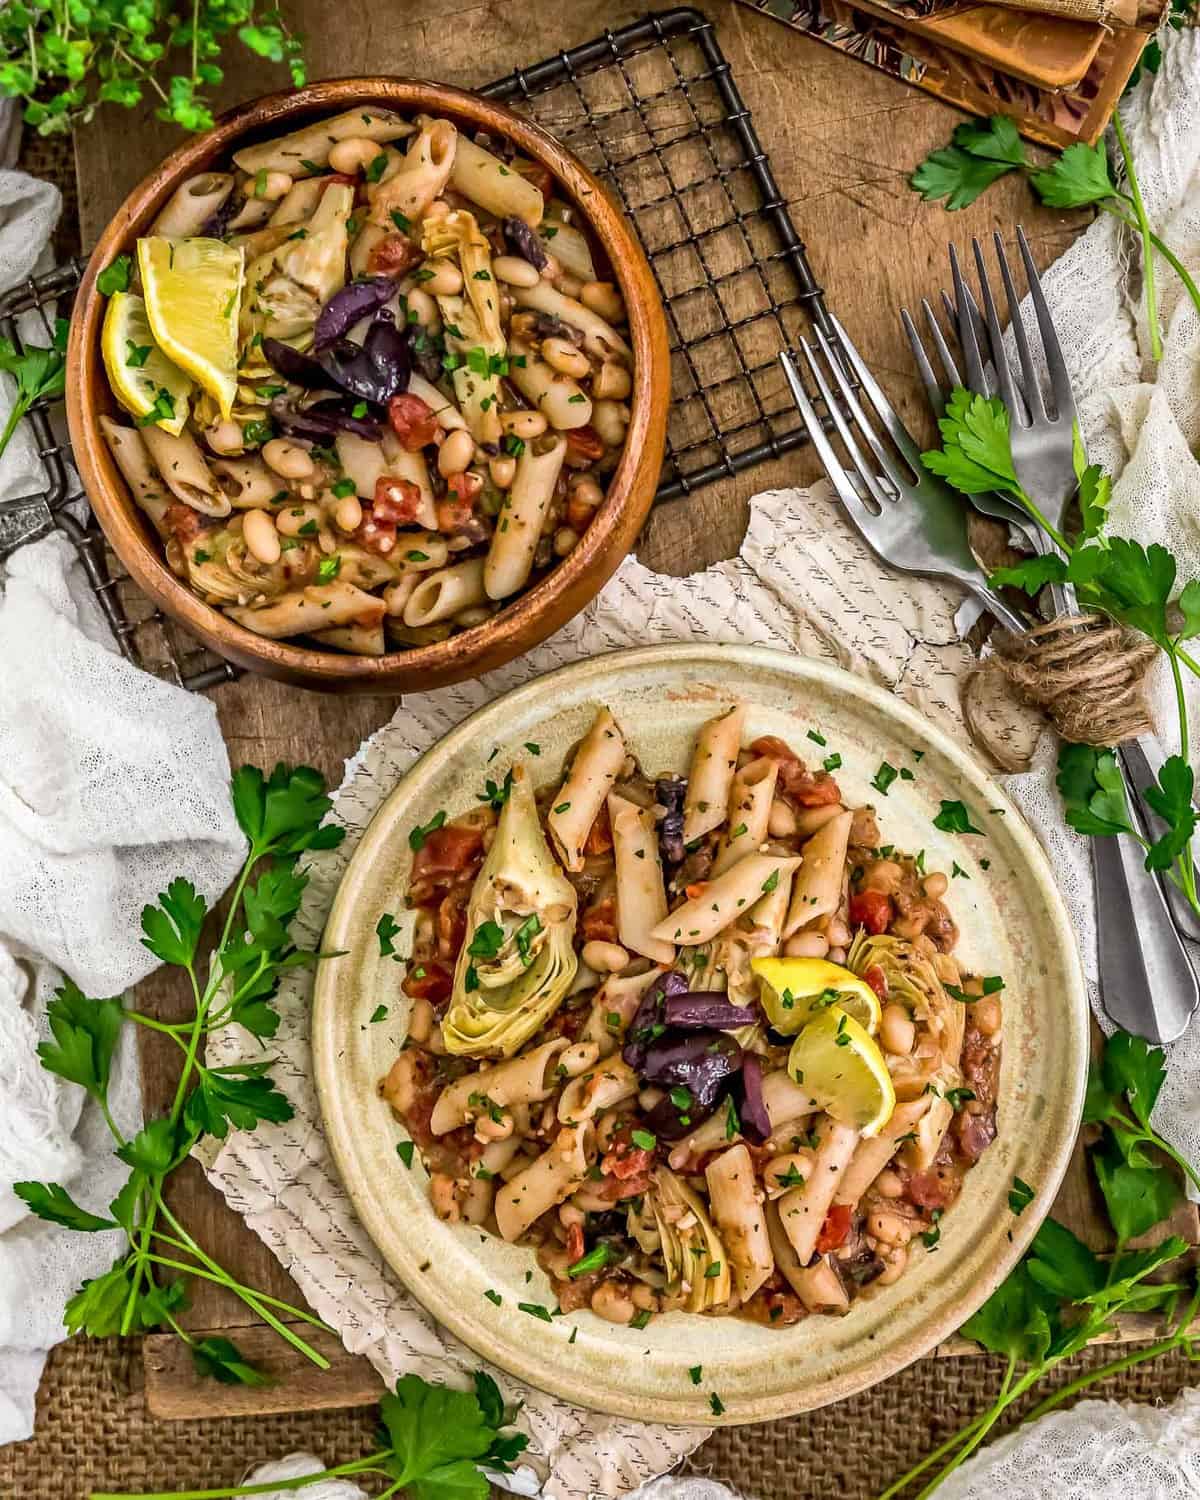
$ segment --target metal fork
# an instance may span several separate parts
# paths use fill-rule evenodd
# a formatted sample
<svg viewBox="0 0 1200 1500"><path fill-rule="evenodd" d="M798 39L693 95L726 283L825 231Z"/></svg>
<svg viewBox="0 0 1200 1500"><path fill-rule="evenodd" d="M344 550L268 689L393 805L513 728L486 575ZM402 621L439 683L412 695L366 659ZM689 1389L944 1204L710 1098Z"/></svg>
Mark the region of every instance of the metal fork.
<svg viewBox="0 0 1200 1500"><path fill-rule="evenodd" d="M1090 841L1097 905L1101 987L1106 1010L1116 1022L1160 1042L1180 1036L1200 1001L1200 990L1178 932L1200 939L1200 925L1180 891L1167 879L1147 875L1141 847L1127 835ZM1023 385L1018 393L1008 358L984 258L978 240L972 243L986 323L986 338L1001 397L1009 413L1013 465L1022 487L1060 533L1078 484L1074 463L1078 426L1070 378L1024 231L1018 226L1017 237L1050 385L1053 414L1047 404L1001 235L993 236ZM953 245L950 254L958 317L958 332L971 389L985 393L988 357L966 305L967 289ZM1129 789L1153 783L1166 757L1153 735L1119 746L1116 755ZM1129 801L1133 818L1152 839L1166 828L1135 794ZM1056 614L1076 612L1074 589L1062 584L1050 590ZM1131 941L1127 925L1132 914L1137 941Z"/></svg>
<svg viewBox="0 0 1200 1500"><path fill-rule="evenodd" d="M889 451L866 415L838 357L820 329L814 330L823 362L804 339L799 344L834 427L850 459L851 470L842 465L802 382L789 352L779 355L791 392L815 448L852 525L881 559L904 573L954 580L975 595L1005 628L1022 632L1025 623L987 584L968 546L964 511L951 490L921 465L919 448L837 320L833 319L842 355L897 452Z"/></svg>

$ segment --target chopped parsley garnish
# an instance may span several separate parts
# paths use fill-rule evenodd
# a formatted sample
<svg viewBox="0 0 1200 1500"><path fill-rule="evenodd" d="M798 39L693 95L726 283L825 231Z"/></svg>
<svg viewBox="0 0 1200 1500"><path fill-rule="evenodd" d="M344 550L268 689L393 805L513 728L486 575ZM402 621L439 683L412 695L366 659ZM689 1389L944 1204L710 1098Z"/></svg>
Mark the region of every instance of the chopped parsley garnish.
<svg viewBox="0 0 1200 1500"><path fill-rule="evenodd" d="M411 221L408 217L398 210L392 210L390 216L394 224L399 231L406 234L410 232L412 226Z"/></svg>
<svg viewBox="0 0 1200 1500"><path fill-rule="evenodd" d="M505 941L505 931L496 921L486 920L478 926L467 949L469 956L489 961L497 957Z"/></svg>
<svg viewBox="0 0 1200 1500"><path fill-rule="evenodd" d="M763 883L761 888L764 894L770 894L778 887L779 881L779 870L774 870Z"/></svg>
<svg viewBox="0 0 1200 1500"><path fill-rule="evenodd" d="M567 1266L567 1275L569 1279L575 1279L602 1269L608 1264L612 1253L611 1247L605 1242L600 1242L579 1259Z"/></svg>
<svg viewBox="0 0 1200 1500"><path fill-rule="evenodd" d="M698 1365L690 1367L688 1373L691 1380L694 1385L699 1385L701 1382L703 1369L702 1365Z"/></svg>
<svg viewBox="0 0 1200 1500"><path fill-rule="evenodd" d="M140 368L145 365L146 361L153 349L153 345L140 346L135 344L132 340L126 340L126 353L125 364L131 368Z"/></svg>
<svg viewBox="0 0 1200 1500"><path fill-rule="evenodd" d="M786 1173L775 1173L776 1182L782 1187L786 1188L804 1186L805 1180L793 1161L789 1165Z"/></svg>
<svg viewBox="0 0 1200 1500"><path fill-rule="evenodd" d="M530 915L515 932L515 943L523 964L527 969L532 962L531 941L543 930L539 915L535 913Z"/></svg>
<svg viewBox="0 0 1200 1500"><path fill-rule="evenodd" d="M485 1290L483 1295L494 1305L498 1307L502 1305L502 1296L493 1289L490 1288Z"/></svg>
<svg viewBox="0 0 1200 1500"><path fill-rule="evenodd" d="M368 183L375 184L379 182L388 164L388 158L385 152L381 152L372 159L365 169L364 174L365 179Z"/></svg>
<svg viewBox="0 0 1200 1500"><path fill-rule="evenodd" d="M807 731L807 738L822 747L827 746L827 739L815 730L811 729Z"/></svg>
<svg viewBox="0 0 1200 1500"><path fill-rule="evenodd" d="M316 576L318 583L325 583L336 579L341 569L342 559L340 555L336 554L329 557L322 558L319 563Z"/></svg>
<svg viewBox="0 0 1200 1500"><path fill-rule="evenodd" d="M513 782L513 772L510 767L502 783L498 784L489 778L485 782L484 792L476 794L477 800L482 803L490 804L494 809L498 810L502 808L508 800Z"/></svg>
<svg viewBox="0 0 1200 1500"><path fill-rule="evenodd" d="M715 1391L710 1393L709 1401L711 1410L714 1415L720 1415L724 1413L725 1409L724 1405L718 1394Z"/></svg>
<svg viewBox="0 0 1200 1500"><path fill-rule="evenodd" d="M631 1133L631 1139L636 1146L643 1150L652 1151L656 1148L658 1138L652 1133L642 1129L634 1129Z"/></svg>
<svg viewBox="0 0 1200 1500"><path fill-rule="evenodd" d="M552 1315L545 1306L538 1304L518 1302L518 1309L547 1323L552 1322Z"/></svg>
<svg viewBox="0 0 1200 1500"><path fill-rule="evenodd" d="M965 1087L948 1089L943 1096L951 1105L954 1110L959 1110L966 1102L976 1099L976 1094L972 1089Z"/></svg>
<svg viewBox="0 0 1200 1500"><path fill-rule="evenodd" d="M979 834L983 832L972 824L967 810L962 801L942 799L939 812L933 819L933 825L941 831L962 834Z"/></svg>
<svg viewBox="0 0 1200 1500"><path fill-rule="evenodd" d="M740 1118L732 1095L729 1095L726 1102L725 1131L725 1140L731 1140L740 1133L741 1125Z"/></svg>
<svg viewBox="0 0 1200 1500"><path fill-rule="evenodd" d="M899 773L896 768L885 760L880 765L870 785L883 795L887 795L890 787L897 778Z"/></svg>
<svg viewBox="0 0 1200 1500"><path fill-rule="evenodd" d="M376 1023L386 1018L389 1012L387 1005L379 1004L370 1017L371 1024Z"/></svg>
<svg viewBox="0 0 1200 1500"><path fill-rule="evenodd" d="M375 930L380 942L380 956L391 956L395 954L394 938L400 929L392 914L384 911L377 924Z"/></svg>
<svg viewBox="0 0 1200 1500"><path fill-rule="evenodd" d="M1015 1174L1012 1180L1013 1185L1008 1195L1008 1203L1011 1211L1018 1216L1028 1207L1035 1197L1035 1190Z"/></svg>
<svg viewBox="0 0 1200 1500"><path fill-rule="evenodd" d="M396 1143L396 1152L399 1157L407 1168L411 1168L414 1156L414 1143L411 1139Z"/></svg>
<svg viewBox="0 0 1200 1500"><path fill-rule="evenodd" d="M338 498L344 498L356 493L356 486L353 480L348 478L344 478L335 482L331 487L331 493Z"/></svg>
<svg viewBox="0 0 1200 1500"><path fill-rule="evenodd" d="M840 768L843 764L841 754L834 752L823 760L822 764L825 771L830 773Z"/></svg>

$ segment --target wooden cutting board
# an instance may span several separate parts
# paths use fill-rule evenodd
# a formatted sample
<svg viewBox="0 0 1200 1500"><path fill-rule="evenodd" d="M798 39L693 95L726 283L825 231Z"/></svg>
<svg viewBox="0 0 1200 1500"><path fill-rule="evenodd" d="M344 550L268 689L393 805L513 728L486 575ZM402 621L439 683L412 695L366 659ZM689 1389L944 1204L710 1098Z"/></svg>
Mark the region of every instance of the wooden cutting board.
<svg viewBox="0 0 1200 1500"><path fill-rule="evenodd" d="M1040 265L1057 258L1086 219L1035 207L1021 182L1002 181L977 205L949 219L939 206L921 204L904 179L926 152L947 141L958 116L937 102L725 0L703 0L699 8L718 23L720 39L829 300L915 430L929 432L923 404L893 309L934 294L944 271L946 242L1023 220ZM382 7L376 0L295 0L286 8L303 35L313 78L371 72L423 76L471 87L585 41L662 6L627 0L573 0L569 6L531 6L524 0L414 0ZM197 1379L185 1348L173 1336L151 1337L144 1342L148 1409L162 1418L181 1418L351 1406L374 1401L381 1385L370 1365L347 1354L334 1337L315 1340L333 1362L324 1374L297 1357L266 1328L255 1327L237 1299L196 1282L186 1322L194 1329L229 1333L277 1382L253 1391ZM246 678L212 692L232 764L308 761L338 783L346 757L396 709L392 698L327 699L259 679ZM665 573L685 574L735 553L744 530L749 496L772 486L809 482L818 472L812 455L804 452L767 464L654 512L639 551L644 562ZM139 114L107 109L75 137L83 240L89 246L130 189L179 139L147 108ZM172 1177L169 1203L209 1252L243 1281L290 1301L300 1296L282 1267L189 1162ZM1105 1242L1102 1222L1081 1154L1069 1173L1054 1212L1097 1248ZM146 1113L167 1108L176 1078L174 1047L144 1030L140 1033ZM190 995L167 970L138 986L138 1008L170 1020L187 1015ZM234 55L219 101L224 106L281 86L278 72ZM1179 1225L1193 1243L1200 1240L1194 1208ZM1126 1337L1147 1331L1130 1324Z"/></svg>

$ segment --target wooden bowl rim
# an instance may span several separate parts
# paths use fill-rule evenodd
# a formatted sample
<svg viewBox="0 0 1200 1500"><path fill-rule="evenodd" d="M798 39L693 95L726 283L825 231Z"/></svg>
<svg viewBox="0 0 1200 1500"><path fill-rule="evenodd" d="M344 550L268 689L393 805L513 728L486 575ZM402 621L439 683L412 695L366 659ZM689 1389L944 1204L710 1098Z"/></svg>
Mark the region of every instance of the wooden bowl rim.
<svg viewBox="0 0 1200 1500"><path fill-rule="evenodd" d="M670 387L670 358L657 284L636 234L607 188L569 151L539 126L497 102L451 85L400 77L368 76L325 80L300 90L265 95L224 112L209 131L180 145L132 190L97 241L82 279L71 322L68 368L76 372L67 389L68 424L81 479L107 539L135 581L153 602L227 660L299 685L356 691L417 690L464 680L507 663L545 639L592 600L631 549L653 500L662 461ZM473 127L503 132L531 157L549 167L596 236L626 297L634 379L626 444L596 516L576 548L545 577L486 622L431 645L369 657L317 650L257 636L202 600L170 572L100 434L97 415L114 407L98 350L105 300L95 287L98 274L124 252L182 180L228 156L237 143L357 102L444 113Z"/></svg>

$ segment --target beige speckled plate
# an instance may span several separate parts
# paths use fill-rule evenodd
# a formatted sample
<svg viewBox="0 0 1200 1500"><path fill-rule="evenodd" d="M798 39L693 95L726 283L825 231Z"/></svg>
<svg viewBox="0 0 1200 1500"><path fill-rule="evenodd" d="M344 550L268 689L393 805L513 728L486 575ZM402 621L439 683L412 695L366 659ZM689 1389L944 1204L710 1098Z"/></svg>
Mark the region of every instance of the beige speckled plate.
<svg viewBox="0 0 1200 1500"><path fill-rule="evenodd" d="M635 1419L712 1424L709 1393L719 1393L727 1423L790 1415L848 1396L904 1367L957 1329L1015 1264L1053 1200L1078 1128L1086 1071L1088 1009L1073 934L1041 847L1005 796L960 747L904 703L838 669L761 647L678 645L637 649L582 662L527 684L471 716L418 762L381 807L347 869L329 919L324 945L350 956L319 968L313 1029L316 1076L331 1149L361 1219L391 1266L429 1311L476 1351L513 1375L580 1404ZM850 801L875 801L884 840L911 852L924 847L929 870L961 869L947 896L963 934L957 952L974 971L1005 977L1005 1029L998 1139L970 1173L959 1201L945 1216L936 1249L918 1248L900 1281L858 1300L845 1318L812 1317L787 1330L679 1313L657 1317L643 1330L616 1327L587 1312L542 1321L519 1306L555 1305L533 1253L434 1217L418 1155L409 1171L395 1152L404 1135L375 1091L405 1032L402 966L380 955L374 928L384 910L397 914L402 953L412 919L401 910L410 861L407 832L443 807L453 816L475 804L475 791L524 755L538 784L558 777L567 750L586 730L598 705L610 706L647 772L685 767L696 727L735 697L747 703L747 739L777 733L803 753L810 727L828 742L811 760L835 751L843 757L838 778ZM963 800L984 838L944 834L931 825L942 798ZM868 785L884 759L915 774L880 797ZM1014 1173L1038 1189L1034 1205L1016 1218L1006 1204ZM372 1025L369 1018L382 1003L388 1018ZM698 1386L688 1374L698 1364L704 1371Z"/></svg>

